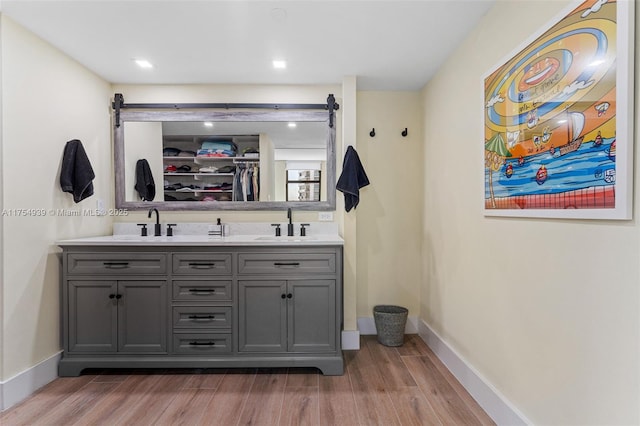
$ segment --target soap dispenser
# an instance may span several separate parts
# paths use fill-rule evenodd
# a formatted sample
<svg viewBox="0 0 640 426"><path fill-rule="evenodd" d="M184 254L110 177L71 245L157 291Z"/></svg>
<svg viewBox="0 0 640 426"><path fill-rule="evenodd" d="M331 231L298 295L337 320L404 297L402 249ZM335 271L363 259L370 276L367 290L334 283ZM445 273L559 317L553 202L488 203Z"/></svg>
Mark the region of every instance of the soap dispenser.
<svg viewBox="0 0 640 426"><path fill-rule="evenodd" d="M211 236L222 237L224 236L224 227L221 222L221 218L217 218L217 222L216 225L212 225L210 226L208 234Z"/></svg>

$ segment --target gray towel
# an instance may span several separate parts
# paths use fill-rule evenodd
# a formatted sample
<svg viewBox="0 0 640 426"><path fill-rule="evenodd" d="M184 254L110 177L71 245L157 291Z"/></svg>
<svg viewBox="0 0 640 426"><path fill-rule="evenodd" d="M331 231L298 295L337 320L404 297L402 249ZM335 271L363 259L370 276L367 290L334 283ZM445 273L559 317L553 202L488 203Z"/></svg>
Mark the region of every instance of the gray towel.
<svg viewBox="0 0 640 426"><path fill-rule="evenodd" d="M347 149L343 163L343 169L341 175L338 180L336 189L344 193L345 205L345 209L348 213L352 208L356 208L359 202L359 189L370 184L368 178L357 153L351 145Z"/></svg>
<svg viewBox="0 0 640 426"><path fill-rule="evenodd" d="M152 173L148 161L145 159L139 159L136 164L136 181L135 188L143 201L152 201L155 196L155 185Z"/></svg>
<svg viewBox="0 0 640 426"><path fill-rule="evenodd" d="M70 141L65 145L62 162L60 178L60 183L62 191L72 193L74 201L78 203L89 196L93 195L94 191L92 180L96 177L89 160L80 140L75 139Z"/></svg>

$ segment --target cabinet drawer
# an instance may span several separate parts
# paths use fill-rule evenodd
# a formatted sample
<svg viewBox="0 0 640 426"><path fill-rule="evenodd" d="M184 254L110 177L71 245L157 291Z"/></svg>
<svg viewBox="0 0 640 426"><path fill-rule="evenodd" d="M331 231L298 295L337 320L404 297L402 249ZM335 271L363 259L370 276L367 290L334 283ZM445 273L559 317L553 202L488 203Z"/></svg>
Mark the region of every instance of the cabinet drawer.
<svg viewBox="0 0 640 426"><path fill-rule="evenodd" d="M213 307L209 306L203 307L179 306L173 308L173 325L174 329L224 328L230 328L232 321L232 311L231 307Z"/></svg>
<svg viewBox="0 0 640 426"><path fill-rule="evenodd" d="M98 274L113 275L124 274L128 275L135 274L166 274L166 255L157 253L71 253L67 257L67 273L72 274Z"/></svg>
<svg viewBox="0 0 640 426"><path fill-rule="evenodd" d="M232 272L232 267L231 254L225 253L174 253L172 260L173 274L201 275L230 275Z"/></svg>
<svg viewBox="0 0 640 426"><path fill-rule="evenodd" d="M173 280L173 299L177 301L200 301L204 302L211 301L232 301L231 281L193 280Z"/></svg>
<svg viewBox="0 0 640 426"><path fill-rule="evenodd" d="M204 355L214 353L229 353L232 351L231 344L231 334L215 333L173 333L173 349L174 353L197 355Z"/></svg>
<svg viewBox="0 0 640 426"><path fill-rule="evenodd" d="M334 253L304 253L300 254L292 253L276 253L272 254L268 253L240 253L238 256L238 273L243 274L289 274L312 273L336 273L336 261Z"/></svg>

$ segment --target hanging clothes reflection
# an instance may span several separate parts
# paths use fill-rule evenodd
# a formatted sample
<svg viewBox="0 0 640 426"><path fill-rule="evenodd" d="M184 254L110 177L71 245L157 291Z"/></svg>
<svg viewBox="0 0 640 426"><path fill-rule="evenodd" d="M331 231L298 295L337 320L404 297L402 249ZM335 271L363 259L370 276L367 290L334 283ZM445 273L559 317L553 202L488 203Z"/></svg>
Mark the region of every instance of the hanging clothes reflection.
<svg viewBox="0 0 640 426"><path fill-rule="evenodd" d="M236 173L234 178L235 182L234 187L234 201L259 201L259 195L260 191L259 184L259 167L256 163L248 162L246 163L238 163Z"/></svg>

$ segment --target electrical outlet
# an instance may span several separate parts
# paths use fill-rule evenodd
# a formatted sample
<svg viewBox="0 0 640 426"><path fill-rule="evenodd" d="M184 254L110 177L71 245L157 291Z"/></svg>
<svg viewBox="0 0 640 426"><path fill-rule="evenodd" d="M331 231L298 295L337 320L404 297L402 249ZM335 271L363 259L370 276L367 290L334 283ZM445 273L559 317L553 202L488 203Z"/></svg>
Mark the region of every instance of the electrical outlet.
<svg viewBox="0 0 640 426"><path fill-rule="evenodd" d="M333 221L333 212L320 212L319 211L318 216L319 221Z"/></svg>
<svg viewBox="0 0 640 426"><path fill-rule="evenodd" d="M99 198L96 201L96 215L99 216L103 216L107 214L106 210L105 209L104 200Z"/></svg>

